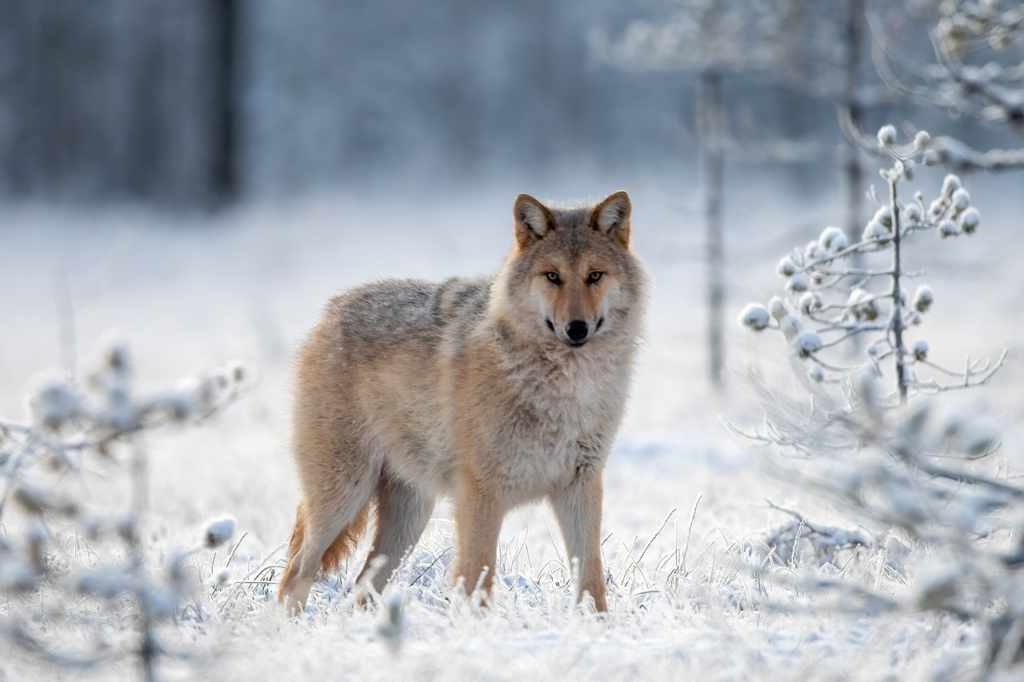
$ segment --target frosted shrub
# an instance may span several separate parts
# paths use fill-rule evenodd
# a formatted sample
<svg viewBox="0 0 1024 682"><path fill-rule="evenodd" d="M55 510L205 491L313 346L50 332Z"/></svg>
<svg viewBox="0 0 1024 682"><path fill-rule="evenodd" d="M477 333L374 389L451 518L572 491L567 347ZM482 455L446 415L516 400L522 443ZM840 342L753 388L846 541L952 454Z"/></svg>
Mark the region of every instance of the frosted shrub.
<svg viewBox="0 0 1024 682"><path fill-rule="evenodd" d="M153 679L158 658L167 654L158 643L158 624L172 621L180 615L180 600L194 589L195 577L185 562L200 546L163 559L161 566L149 554L142 535L146 505L146 457L138 436L168 423L199 422L229 405L248 388L252 380L243 366L236 365L185 381L177 388L142 397L133 390L130 353L124 343L114 342L104 346L96 370L83 382L62 374L45 374L32 383L27 400L29 424L0 421L0 524L7 531L0 536L0 592L5 596L0 611L0 641L4 650L15 646L28 656L64 667L88 667L105 661L137 656L144 679ZM234 531L235 519L226 516L207 523L202 543L212 548L229 540ZM129 499L96 500L87 493L91 486L107 485L128 477ZM69 562L65 549L69 542L88 553L89 562ZM100 615L105 610L128 616L105 628ZM125 641L123 623L135 624L137 641ZM68 637L67 628L81 632L79 637Z"/></svg>
<svg viewBox="0 0 1024 682"><path fill-rule="evenodd" d="M904 583L903 559L920 566L919 579L898 597L880 581L868 588L812 579L815 587L840 590L835 605L842 610L876 611L935 611L976 623L985 636L985 675L1016 668L1024 655L1024 541L1024 488L982 474L972 462L993 452L999 445L998 433L982 419L968 417L961 411L942 414L928 395L986 384L1003 364L1006 352L995 362L966 362L962 372L948 370L930 361L930 343L917 332L941 295L924 283L908 294L905 250L928 233L943 239L970 238L981 226L981 214L955 174L946 176L934 199L902 189L912 180L915 164L926 161L930 136L919 132L911 144L898 146L895 130L888 126L878 132L878 144L893 161L882 173L889 195L866 225L859 241L838 247L831 227L815 241L783 258L777 272L785 281L783 293L764 306L750 304L739 317L740 324L754 331L775 332L806 367L813 398L810 405L778 395L766 396L766 429L750 436L778 454L797 455L772 459L774 471L786 481L799 481L849 511L860 527L874 529L876 537L810 523L797 513L783 509L797 520L769 533L765 542L781 560L789 560L800 537L812 543L824 563L845 547L874 547L880 575Z"/></svg>

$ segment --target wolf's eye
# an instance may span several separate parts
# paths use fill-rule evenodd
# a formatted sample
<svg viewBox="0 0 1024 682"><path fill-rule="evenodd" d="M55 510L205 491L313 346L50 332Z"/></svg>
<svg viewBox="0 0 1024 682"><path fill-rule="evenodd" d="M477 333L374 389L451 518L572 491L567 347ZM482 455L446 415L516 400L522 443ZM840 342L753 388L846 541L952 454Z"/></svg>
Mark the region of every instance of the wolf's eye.
<svg viewBox="0 0 1024 682"><path fill-rule="evenodd" d="M558 272L550 271L545 273L547 280L555 284L560 284L561 280Z"/></svg>
<svg viewBox="0 0 1024 682"><path fill-rule="evenodd" d="M600 281L601 277L602 277L603 273L599 271L593 271L595 272L590 272L587 278L587 284L595 284Z"/></svg>

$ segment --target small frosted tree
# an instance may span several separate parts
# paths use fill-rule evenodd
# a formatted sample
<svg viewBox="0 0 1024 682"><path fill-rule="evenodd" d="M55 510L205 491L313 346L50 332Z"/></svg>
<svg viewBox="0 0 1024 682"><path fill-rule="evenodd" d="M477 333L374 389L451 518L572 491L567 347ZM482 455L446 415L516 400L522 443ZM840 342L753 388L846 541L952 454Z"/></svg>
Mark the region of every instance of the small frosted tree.
<svg viewBox="0 0 1024 682"><path fill-rule="evenodd" d="M976 233L981 223L980 211L971 205L970 196L956 175L946 175L938 196L927 204L921 191L904 198L899 185L913 179L917 164L934 165L939 161L936 153L929 149L930 136L922 130L908 146L896 146L896 129L887 125L878 132L878 144L894 161L892 168L881 171L889 194L864 228L860 240L850 245L842 229L827 227L817 239L781 259L776 270L786 281L784 297L774 297L767 307L753 303L745 308L739 320L746 327L757 331L776 328L809 365L808 374L816 382L840 380L855 368L841 366L828 352L863 334L874 337L866 346L870 366L881 376L881 363L889 358L893 365L893 403L904 404L910 392L925 393L964 388L985 383L1001 365L1005 354L992 366L985 362L968 363L962 373L945 369L928 360L928 343L919 339L909 350L904 339L907 328L920 324L935 298L931 287L921 283L911 296L906 287L905 251L908 241L930 231L942 238L968 237ZM847 267L851 255L875 259L884 252L891 255L887 268ZM935 375L958 378L957 383L939 381ZM928 377L917 374L920 369L932 370Z"/></svg>
<svg viewBox="0 0 1024 682"><path fill-rule="evenodd" d="M184 381L179 387L147 396L134 392L129 349L121 342L107 344L98 367L84 383L62 373L39 377L27 396L31 420L25 425L0 419L0 526L5 532L0 538L0 642L42 662L69 669L88 668L112 660L136 657L143 680L154 680L160 657L169 655L157 638L158 627L178 619L180 601L195 588L186 560L197 551L225 543L233 533L234 520L228 517L210 521L194 549L183 551L156 566L143 539L148 487L148 461L141 437L167 423L199 423L234 402L252 384L251 374L239 363ZM98 500L88 493L93 486L121 483L127 478L128 499ZM89 557L86 563L71 560L66 549L69 543ZM126 643L123 630L135 631Z"/></svg>
<svg viewBox="0 0 1024 682"><path fill-rule="evenodd" d="M884 541L868 541L859 534L818 527L802 518L785 532L774 532L769 539L792 553L803 532L814 545L826 545L830 556L844 543L874 547L878 579L868 585L814 575L804 582L813 595L834 594L836 608L857 613L938 613L952 615L951 623L971 623L982 633L977 672L986 679L1009 670L1019 673L1024 654L1024 557L1020 520L1024 515L1024 489L1008 480L985 474L978 463L998 448L999 436L989 424L960 410L938 410L928 395L986 384L1004 363L1006 351L994 362L966 362L962 371L951 371L931 362L925 340L908 343L906 332L922 324L936 296L926 283L908 290L907 249L927 233L945 239L968 238L978 232L982 216L955 175L946 176L934 200L905 190L919 164L939 163L927 133L919 132L910 144L899 146L895 129L887 125L878 132L878 147L893 164L881 172L889 194L854 244L848 242L842 230L827 227L817 239L781 259L776 270L785 281L785 292L765 305L749 304L738 319L747 329L777 331L806 369L813 397L809 404L775 393L767 403L765 427L758 433L744 434L784 457L772 457L772 469L785 480L806 485L852 513L862 526L875 529ZM904 584L904 559L917 568L909 590L889 589L882 577ZM864 336L862 361L849 362L851 341ZM864 266L850 266L850 255L860 253Z"/></svg>

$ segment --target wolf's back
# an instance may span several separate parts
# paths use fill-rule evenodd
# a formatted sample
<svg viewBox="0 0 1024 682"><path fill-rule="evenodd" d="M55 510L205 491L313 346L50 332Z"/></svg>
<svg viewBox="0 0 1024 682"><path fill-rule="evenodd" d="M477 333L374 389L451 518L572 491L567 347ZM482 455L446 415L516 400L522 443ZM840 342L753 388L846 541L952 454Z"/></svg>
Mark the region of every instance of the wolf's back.
<svg viewBox="0 0 1024 682"><path fill-rule="evenodd" d="M413 279L390 279L359 286L335 297L330 303L326 319L333 328L330 332L340 335L341 346L347 354L354 354L365 360L371 361L403 348L416 348L417 354L433 352L440 341L446 337L468 334L473 325L486 314L491 284L491 277L467 278L453 277L438 283Z"/></svg>

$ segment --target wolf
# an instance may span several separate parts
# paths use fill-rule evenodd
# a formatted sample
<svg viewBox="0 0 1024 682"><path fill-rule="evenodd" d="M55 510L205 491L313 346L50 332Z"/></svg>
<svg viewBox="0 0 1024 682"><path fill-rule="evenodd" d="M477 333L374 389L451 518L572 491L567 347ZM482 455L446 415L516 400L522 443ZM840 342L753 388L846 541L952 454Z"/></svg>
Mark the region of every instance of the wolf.
<svg viewBox="0 0 1024 682"><path fill-rule="evenodd" d="M372 574L372 586L380 593L406 552L422 536L438 496L453 497L457 547L454 582L487 598L493 581L499 532L505 515L516 506L543 499L550 501L577 576L576 602L588 594L596 611L607 611L605 576L600 552L603 470L625 409L650 286L644 267L631 248L631 202L626 192L616 192L595 205L566 208L548 206L522 193L513 206L514 244L495 274L477 278L454 277L438 283L416 280L386 280L357 287L333 298L301 349L296 363L292 444L301 492L278 599L292 615L302 611L317 573L334 569L355 547L375 510L374 543L359 579Z"/></svg>

